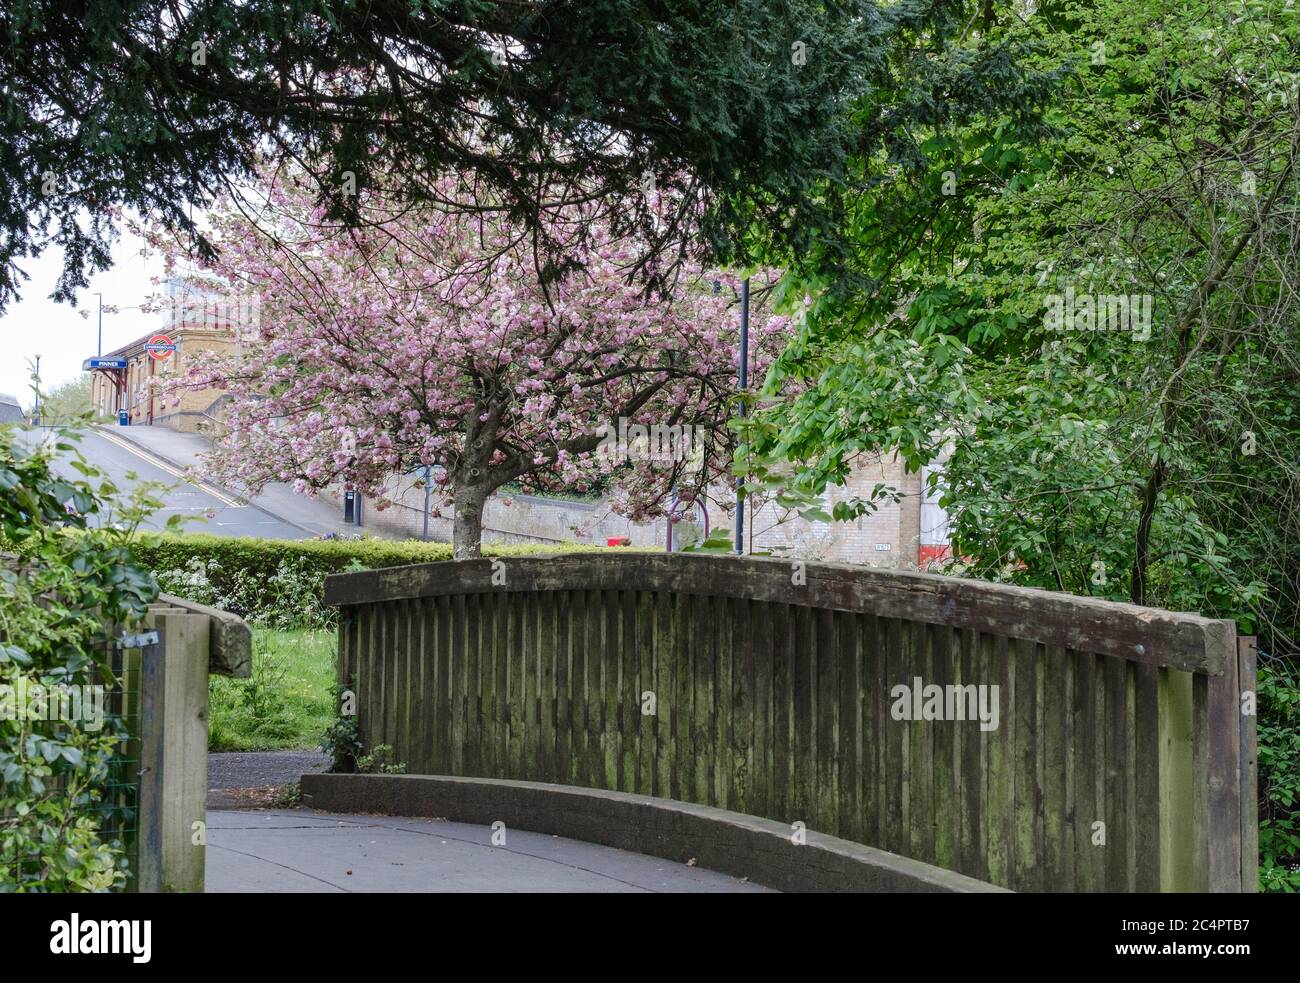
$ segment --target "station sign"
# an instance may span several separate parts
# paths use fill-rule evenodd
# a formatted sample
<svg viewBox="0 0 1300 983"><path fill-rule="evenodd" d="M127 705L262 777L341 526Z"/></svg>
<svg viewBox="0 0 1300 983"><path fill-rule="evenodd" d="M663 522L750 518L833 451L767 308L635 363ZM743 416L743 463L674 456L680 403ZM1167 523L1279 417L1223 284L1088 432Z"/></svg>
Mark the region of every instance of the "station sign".
<svg viewBox="0 0 1300 983"><path fill-rule="evenodd" d="M162 361L170 357L176 351L177 346L168 335L158 334L151 337L143 347L155 360Z"/></svg>
<svg viewBox="0 0 1300 983"><path fill-rule="evenodd" d="M126 359L122 358L111 358L93 357L86 360L83 364L83 370L88 371L98 369L123 369L127 368L128 363Z"/></svg>

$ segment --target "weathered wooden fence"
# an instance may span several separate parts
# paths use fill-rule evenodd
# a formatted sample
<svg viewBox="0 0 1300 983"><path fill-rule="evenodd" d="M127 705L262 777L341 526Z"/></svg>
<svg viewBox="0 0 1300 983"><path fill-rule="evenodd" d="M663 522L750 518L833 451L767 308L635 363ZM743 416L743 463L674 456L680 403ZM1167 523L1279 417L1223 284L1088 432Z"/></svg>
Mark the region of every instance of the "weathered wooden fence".
<svg viewBox="0 0 1300 983"><path fill-rule="evenodd" d="M1254 648L1226 621L962 579L771 559L672 554L579 554L556 557L446 562L333 576L326 581L326 601L341 607L339 675L356 693L359 726L367 748L386 743L413 772L557 782L670 797L777 819L919 859L1015 889L1055 891L1254 890L1256 882L1255 731L1241 695L1254 689Z"/></svg>

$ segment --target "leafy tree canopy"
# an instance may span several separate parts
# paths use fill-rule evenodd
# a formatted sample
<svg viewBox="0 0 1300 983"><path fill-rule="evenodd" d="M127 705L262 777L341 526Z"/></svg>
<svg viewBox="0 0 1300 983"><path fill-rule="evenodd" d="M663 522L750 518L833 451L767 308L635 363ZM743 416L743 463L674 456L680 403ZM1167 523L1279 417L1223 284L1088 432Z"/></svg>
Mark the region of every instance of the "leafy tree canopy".
<svg viewBox="0 0 1300 983"><path fill-rule="evenodd" d="M830 232L846 158L862 142L900 154L915 126L998 105L1029 108L1040 88L1022 80L1010 50L955 44L977 30L991 6L908 0L887 4L866 0L681 0L672 4L634 0L254 0L236 4L210 0L11 0L0 11L0 163L13 182L0 205L0 309L16 295L23 276L15 262L55 243L65 250L65 268L52 297L70 302L91 272L107 267L118 209L127 206L189 236L209 259L212 249L190 211L254 170L259 153L274 149L295 159L315 176L318 198L333 218L362 222L353 192L399 174L410 201L443 201L438 175L455 172L473 176L452 194L461 207L503 209L538 236L550 261L563 256L559 244L546 242L541 214L578 196L612 203L619 225L662 234L661 245L680 240L679 222L704 210L706 240L723 249L738 229L757 229L795 254ZM682 204L676 218L656 223L631 191L671 190ZM858 128L845 126L846 103L876 89L889 95Z"/></svg>

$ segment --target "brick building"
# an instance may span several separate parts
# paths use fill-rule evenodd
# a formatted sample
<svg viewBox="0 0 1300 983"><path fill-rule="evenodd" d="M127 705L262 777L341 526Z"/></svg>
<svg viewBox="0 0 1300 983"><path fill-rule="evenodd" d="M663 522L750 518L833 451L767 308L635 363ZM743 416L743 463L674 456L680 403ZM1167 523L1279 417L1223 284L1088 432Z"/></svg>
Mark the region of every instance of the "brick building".
<svg viewBox="0 0 1300 983"><path fill-rule="evenodd" d="M165 325L109 353L86 360L82 367L92 372L92 408L99 414L115 417L120 409L127 409L131 425L158 425L189 432L206 430L220 418L220 407L226 397L217 390L187 390L180 394L180 405L174 405L174 399L162 400L150 382L156 378L180 378L196 360L210 354L239 353L242 336L255 325L257 306L244 298L233 298L175 277L166 283L167 317ZM152 338L164 334L176 348L166 358L158 358L145 348ZM119 364L111 367L95 367L106 362Z"/></svg>

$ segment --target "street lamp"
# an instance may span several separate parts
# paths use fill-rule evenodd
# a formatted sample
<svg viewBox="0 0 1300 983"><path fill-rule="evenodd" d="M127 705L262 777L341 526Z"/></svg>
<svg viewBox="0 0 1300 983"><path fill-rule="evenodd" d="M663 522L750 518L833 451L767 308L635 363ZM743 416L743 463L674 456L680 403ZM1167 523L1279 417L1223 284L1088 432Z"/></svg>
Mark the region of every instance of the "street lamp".
<svg viewBox="0 0 1300 983"><path fill-rule="evenodd" d="M748 373L749 293L750 281L747 276L742 282L741 294L740 346L738 371L739 387L742 392L747 388ZM738 486L736 501L736 526L734 552L738 555L743 554L744 508L744 490ZM739 407L739 414L742 419L746 414L745 404L742 398Z"/></svg>
<svg viewBox="0 0 1300 983"><path fill-rule="evenodd" d="M96 295L98 298L98 333L97 356L102 356L102 315L103 311L102 296L102 292L97 292Z"/></svg>
<svg viewBox="0 0 1300 983"><path fill-rule="evenodd" d="M36 427L40 427L40 364L41 356L38 352L34 357L35 365L35 399L33 411L33 419L32 424Z"/></svg>

